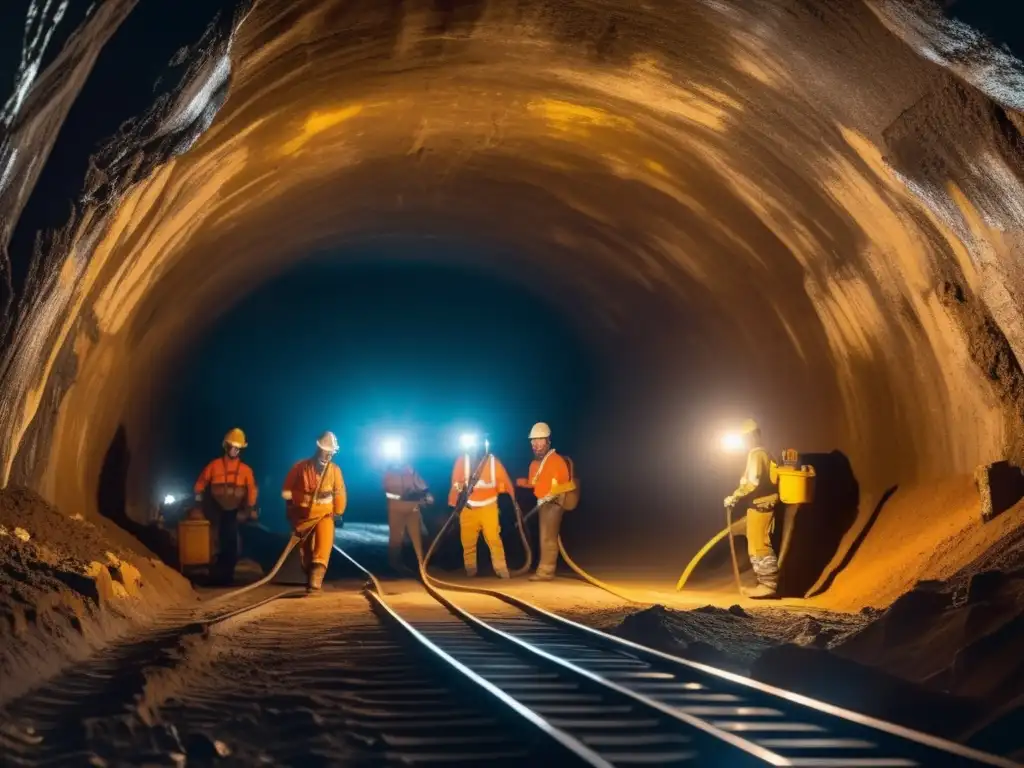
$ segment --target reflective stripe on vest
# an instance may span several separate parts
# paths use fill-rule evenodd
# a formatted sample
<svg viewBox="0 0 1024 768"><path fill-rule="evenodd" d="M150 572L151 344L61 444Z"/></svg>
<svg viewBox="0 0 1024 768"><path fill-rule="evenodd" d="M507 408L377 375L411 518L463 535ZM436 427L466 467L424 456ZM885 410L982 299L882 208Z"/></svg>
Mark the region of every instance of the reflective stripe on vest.
<svg viewBox="0 0 1024 768"><path fill-rule="evenodd" d="M492 453L489 458L490 480L485 482L483 478L488 467L485 468L473 489L474 494L479 489L487 490L496 488L497 485L496 478L495 458ZM466 503L468 507L481 507L493 504L497 501L497 492L494 495L483 500L476 500L468 499ZM471 477L469 457L467 453L464 457L465 483L468 483Z"/></svg>
<svg viewBox="0 0 1024 768"><path fill-rule="evenodd" d="M221 464L223 471L222 482L211 482L209 487L211 497L221 508L227 511L233 511L241 504L246 493L246 485L238 483L241 472L242 464L241 459L234 459L235 467L233 473L229 470L228 460L226 457L221 457Z"/></svg>
<svg viewBox="0 0 1024 768"><path fill-rule="evenodd" d="M484 477L487 467L482 473L473 489L488 489L495 488L497 484L496 480L495 459L492 453L489 458L490 480L485 482ZM471 477L470 464L470 460L467 453L464 457L464 482L468 483Z"/></svg>
<svg viewBox="0 0 1024 768"><path fill-rule="evenodd" d="M388 492L385 493L387 499L390 500L396 500L396 501L401 499L401 495L399 494L395 494Z"/></svg>

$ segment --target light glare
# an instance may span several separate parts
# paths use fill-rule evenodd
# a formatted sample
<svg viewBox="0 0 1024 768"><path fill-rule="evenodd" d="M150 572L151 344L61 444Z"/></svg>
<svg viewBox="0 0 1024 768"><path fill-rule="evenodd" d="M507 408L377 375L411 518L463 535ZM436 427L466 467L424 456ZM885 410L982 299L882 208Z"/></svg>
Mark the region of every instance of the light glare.
<svg viewBox="0 0 1024 768"><path fill-rule="evenodd" d="M469 450L475 448L478 444L478 437L474 434L463 434L460 438L460 445L463 450Z"/></svg>
<svg viewBox="0 0 1024 768"><path fill-rule="evenodd" d="M384 458L388 460L396 461L401 459L403 454L403 444L401 439L392 437L384 439L381 444L381 452Z"/></svg>
<svg viewBox="0 0 1024 768"><path fill-rule="evenodd" d="M721 444L723 449L728 452L736 452L741 450L744 446L744 440L743 436L735 432L731 432L726 434L722 437Z"/></svg>
<svg viewBox="0 0 1024 768"><path fill-rule="evenodd" d="M176 500L175 496L171 494L166 494L163 499L163 503L166 505L172 505Z"/></svg>

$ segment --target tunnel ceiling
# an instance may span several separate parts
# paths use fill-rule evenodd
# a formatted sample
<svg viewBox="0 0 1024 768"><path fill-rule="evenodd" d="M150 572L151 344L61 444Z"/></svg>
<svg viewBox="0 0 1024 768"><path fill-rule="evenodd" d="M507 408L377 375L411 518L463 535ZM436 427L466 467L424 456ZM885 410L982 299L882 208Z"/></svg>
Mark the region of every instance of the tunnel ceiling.
<svg viewBox="0 0 1024 768"><path fill-rule="evenodd" d="M396 234L470 245L580 321L609 359L644 358L667 371L679 357L746 375L764 388L761 409L781 439L846 450L870 490L1022 452L1024 328L1024 243L1019 61L974 41L975 60L963 54L965 30L945 23L933 6L882 2L652 0L648 2L392 0L267 0L225 11L179 59L175 87L95 154L69 224L44 245L11 319L0 416L4 478L28 480L52 497L88 496L113 429L127 418L143 436L153 388L168 358L237 298L307 254ZM131 25L132 3L109 0L90 15L19 106L0 158L2 238L7 243L57 130L104 43ZM60 466L77 479L55 483Z"/></svg>

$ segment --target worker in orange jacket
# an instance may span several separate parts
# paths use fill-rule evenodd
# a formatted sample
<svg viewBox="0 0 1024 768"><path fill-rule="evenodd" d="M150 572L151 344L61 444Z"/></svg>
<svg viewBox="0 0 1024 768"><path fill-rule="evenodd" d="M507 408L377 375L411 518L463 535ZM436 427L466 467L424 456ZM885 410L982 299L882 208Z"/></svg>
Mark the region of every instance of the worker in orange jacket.
<svg viewBox="0 0 1024 768"><path fill-rule="evenodd" d="M478 481L473 488L460 515L460 531L466 574L471 577L477 576L477 546L481 532L490 551L492 564L498 577L506 579L510 577L500 532L498 495L511 493L512 483L505 468L493 455L485 451L483 468ZM455 506L460 495L479 464L480 457L472 455L474 447L470 441L463 441L467 452L457 459L453 468L451 489L449 495L449 506Z"/></svg>
<svg viewBox="0 0 1024 768"><path fill-rule="evenodd" d="M516 480L517 487L532 489L538 501L539 508L540 556L535 574L530 577L530 581L549 581L554 578L559 552L558 541L564 509L562 505L564 493L558 494L557 489L568 486L571 478L568 462L552 448L550 426L542 422L534 425L529 436L535 458L530 464L529 477Z"/></svg>
<svg viewBox="0 0 1024 768"><path fill-rule="evenodd" d="M238 533L239 523L255 516L254 508L258 497L258 491L251 468L240 460L240 451L248 445L242 429L234 428L227 433L222 443L223 455L211 461L204 469L194 485L195 500L215 525L218 533L219 551L211 575L213 583L230 584L233 580L239 550Z"/></svg>
<svg viewBox="0 0 1024 768"><path fill-rule="evenodd" d="M290 470L283 485L282 496L287 505L287 516L297 536L302 536L313 530L300 549L300 559L311 590L320 590L325 576L334 544L335 518L344 515L347 501L346 490L341 470L332 460L340 447L334 433L324 432L317 442L317 450L313 457L299 461Z"/></svg>

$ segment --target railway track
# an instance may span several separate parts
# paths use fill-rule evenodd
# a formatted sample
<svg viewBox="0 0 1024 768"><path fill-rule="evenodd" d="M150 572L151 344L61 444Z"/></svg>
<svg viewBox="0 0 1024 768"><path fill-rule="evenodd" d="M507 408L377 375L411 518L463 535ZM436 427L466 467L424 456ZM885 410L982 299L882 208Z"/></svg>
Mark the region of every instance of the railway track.
<svg viewBox="0 0 1024 768"><path fill-rule="evenodd" d="M370 582L363 599L356 591L330 591L307 599L291 600L300 590L247 596L245 603L228 600L191 622L103 656L14 704L20 719L36 723L34 734L12 726L0 730L0 747L9 765L143 765L158 755L188 754L189 764L217 759L219 763L284 765L411 764L586 765L1011 766L1015 763L855 714L624 641L564 619L501 592L454 587L474 594L472 612L455 600L443 582L428 581L425 595L388 595L371 572L338 549ZM233 751L215 758L221 742Z"/></svg>

